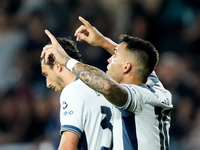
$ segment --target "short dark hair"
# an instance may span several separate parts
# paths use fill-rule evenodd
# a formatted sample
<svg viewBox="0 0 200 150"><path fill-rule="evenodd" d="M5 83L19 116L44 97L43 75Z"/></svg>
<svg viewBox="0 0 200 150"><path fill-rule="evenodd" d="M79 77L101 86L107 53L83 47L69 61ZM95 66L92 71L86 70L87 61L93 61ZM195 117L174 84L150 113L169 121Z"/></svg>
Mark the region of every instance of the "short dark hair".
<svg viewBox="0 0 200 150"><path fill-rule="evenodd" d="M56 38L58 42L69 56L72 58L77 60L81 62L82 60L81 55L77 48L76 43L70 39L69 39L65 37L58 37L60 38ZM52 69L54 65L54 61L55 61L53 57L53 56L50 55L49 57L49 61L48 61L47 65L49 65L51 69ZM43 57L42 59L44 59Z"/></svg>
<svg viewBox="0 0 200 150"><path fill-rule="evenodd" d="M148 77L152 72L155 68L158 62L159 58L159 54L158 52L152 44L148 41L146 41L137 37L135 37L123 34L124 35L120 35L119 39L119 43L121 43L123 42L127 44L127 46L126 48L132 52L133 52L134 56L134 57L141 67L137 68L137 74L138 74L140 79L145 83L146 82Z"/></svg>

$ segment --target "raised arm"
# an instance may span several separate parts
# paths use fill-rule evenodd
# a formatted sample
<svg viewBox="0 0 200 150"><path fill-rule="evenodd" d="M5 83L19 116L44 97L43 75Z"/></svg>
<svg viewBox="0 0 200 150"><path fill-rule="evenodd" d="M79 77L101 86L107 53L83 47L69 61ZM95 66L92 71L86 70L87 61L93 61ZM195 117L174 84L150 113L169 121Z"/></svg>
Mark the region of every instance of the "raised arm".
<svg viewBox="0 0 200 150"><path fill-rule="evenodd" d="M70 70L80 79L87 85L91 88L100 93L103 94L106 99L113 104L119 107L121 107L125 105L128 98L128 94L125 88L121 85L108 76L108 75L99 69L89 65L78 62L75 60L70 58L64 50L59 44L53 35L47 30L45 30L46 33L51 40L52 44L48 45L45 46L41 54L41 58L45 56L45 61L48 62L48 57L53 54L54 60L61 64L65 66Z"/></svg>
<svg viewBox="0 0 200 150"><path fill-rule="evenodd" d="M77 41L81 41L83 40L87 42L88 43L93 46L97 46L101 47L105 49L112 55L114 54L114 49L118 44L113 41L110 39L104 36L94 27L87 21L84 18L80 17L79 16L79 20L84 24L82 25L76 30L74 35L78 38L76 38Z"/></svg>

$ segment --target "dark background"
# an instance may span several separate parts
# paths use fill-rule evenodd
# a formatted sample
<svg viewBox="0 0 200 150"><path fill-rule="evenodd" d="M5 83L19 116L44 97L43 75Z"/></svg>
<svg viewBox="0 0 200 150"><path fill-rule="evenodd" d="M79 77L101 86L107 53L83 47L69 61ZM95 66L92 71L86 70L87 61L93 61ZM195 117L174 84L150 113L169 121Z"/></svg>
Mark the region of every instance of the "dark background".
<svg viewBox="0 0 200 150"><path fill-rule="evenodd" d="M174 108L171 115L172 117L170 135L171 146L170 150L199 150L200 146L200 64L200 0L96 0L0 0L0 105L0 149L5 150L17 149L24 150L53 150L57 148L60 138L59 131L60 127L59 120L59 95L52 90L46 88L45 78L41 75L40 58L40 53L49 40L44 33L44 29L48 29L57 37L69 37L75 41L74 32L81 24L78 18L79 15L85 18L103 34L117 42L119 35L124 33L142 38L151 42L158 50L160 54L160 61L157 67L156 72L165 87L171 91L173 95L173 102ZM97 47L93 47L84 42L76 43L83 57L83 62L98 67L106 72L107 60L110 56L107 52Z"/></svg>

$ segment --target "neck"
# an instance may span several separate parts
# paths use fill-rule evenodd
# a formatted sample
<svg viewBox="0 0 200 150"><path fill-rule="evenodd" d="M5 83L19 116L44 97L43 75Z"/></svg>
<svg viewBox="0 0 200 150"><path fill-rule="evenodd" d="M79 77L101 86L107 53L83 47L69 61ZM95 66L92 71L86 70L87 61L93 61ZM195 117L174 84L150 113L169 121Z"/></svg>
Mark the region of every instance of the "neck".
<svg viewBox="0 0 200 150"><path fill-rule="evenodd" d="M70 71L67 69L64 71L63 70L62 77L64 80L65 85L68 85L76 80L76 75L75 75Z"/></svg>
<svg viewBox="0 0 200 150"><path fill-rule="evenodd" d="M143 82L134 76L127 75L120 83L125 84L132 84L136 85L145 84Z"/></svg>

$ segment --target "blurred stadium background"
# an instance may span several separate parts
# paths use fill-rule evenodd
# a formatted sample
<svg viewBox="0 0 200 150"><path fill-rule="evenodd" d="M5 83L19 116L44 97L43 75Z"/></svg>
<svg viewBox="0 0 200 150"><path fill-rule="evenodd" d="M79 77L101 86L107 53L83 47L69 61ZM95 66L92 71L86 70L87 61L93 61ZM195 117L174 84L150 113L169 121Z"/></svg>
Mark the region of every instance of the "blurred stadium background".
<svg viewBox="0 0 200 150"><path fill-rule="evenodd" d="M65 36L75 40L74 32L81 23L78 19L79 14L84 17L102 33L117 42L119 35L124 33L132 35L148 40L157 48L160 53L160 61L156 70L157 74L164 85L168 89L172 92L174 108L172 113L171 128L170 132L171 138L171 145L170 150L200 150L200 48L200 0L0 0L0 9L0 150L53 150L57 149L60 139L59 130L59 95L52 90L46 89L45 78L41 75L40 60L40 53L44 45L48 43L48 39L44 33L44 29L48 29L57 37L61 37ZM77 43L78 48L82 54L84 62L100 68L105 71L109 54L100 48L89 46L86 42Z"/></svg>

